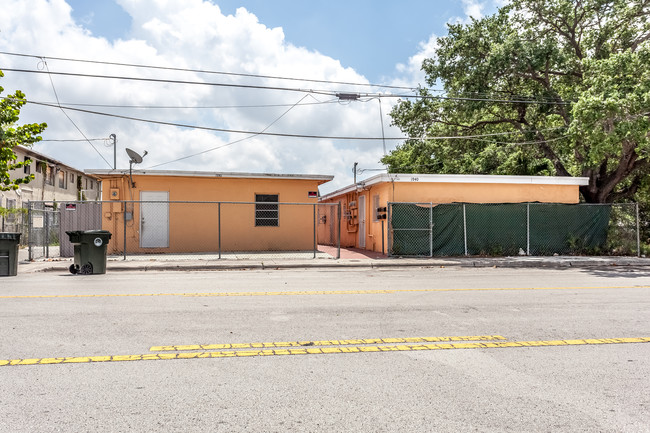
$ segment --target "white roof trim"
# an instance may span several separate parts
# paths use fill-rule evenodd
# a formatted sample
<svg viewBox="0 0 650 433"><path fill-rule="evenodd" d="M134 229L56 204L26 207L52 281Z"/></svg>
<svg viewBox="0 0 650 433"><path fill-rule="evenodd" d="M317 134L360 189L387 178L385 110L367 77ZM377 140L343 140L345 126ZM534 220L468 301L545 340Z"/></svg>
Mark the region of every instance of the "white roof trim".
<svg viewBox="0 0 650 433"><path fill-rule="evenodd" d="M385 173L373 176L364 180L327 194L321 197L322 201L343 194L355 191L359 188L387 182L416 183L469 183L492 184L524 184L547 185L588 185L590 179L586 177L544 176L520 176L498 175L467 175L445 174L392 174Z"/></svg>
<svg viewBox="0 0 650 433"><path fill-rule="evenodd" d="M204 177L221 178L245 178L268 179L286 179L309 180L315 180L325 182L331 181L334 177L330 175L291 174L257 173L214 172L192 171L160 170L145 170L133 170L133 175L162 176ZM85 170L85 172L99 177L113 175L129 175L129 170L92 169L94 170Z"/></svg>

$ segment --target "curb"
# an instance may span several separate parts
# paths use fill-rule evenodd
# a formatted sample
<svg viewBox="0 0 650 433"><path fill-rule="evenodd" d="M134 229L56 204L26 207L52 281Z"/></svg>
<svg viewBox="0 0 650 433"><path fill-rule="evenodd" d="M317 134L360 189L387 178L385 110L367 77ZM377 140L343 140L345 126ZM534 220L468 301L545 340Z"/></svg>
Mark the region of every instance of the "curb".
<svg viewBox="0 0 650 433"><path fill-rule="evenodd" d="M312 263L301 262L271 263L258 262L236 263L192 264L165 263L161 262L153 264L144 262L141 266L138 262L132 262L128 265L118 264L112 265L107 263L107 271L136 271L143 272L166 271L186 272L197 271L258 270L303 269L344 269L363 268L370 269L411 268L415 267L426 268L454 268L544 268L548 269L575 268L643 268L650 267L650 259L620 260L595 259L577 260L531 260L523 261L498 259L470 260L405 261L395 260L374 260L373 259L355 262L336 262L328 263L316 261ZM25 273L48 272L68 272L68 264L61 266L55 265L38 269L29 270Z"/></svg>

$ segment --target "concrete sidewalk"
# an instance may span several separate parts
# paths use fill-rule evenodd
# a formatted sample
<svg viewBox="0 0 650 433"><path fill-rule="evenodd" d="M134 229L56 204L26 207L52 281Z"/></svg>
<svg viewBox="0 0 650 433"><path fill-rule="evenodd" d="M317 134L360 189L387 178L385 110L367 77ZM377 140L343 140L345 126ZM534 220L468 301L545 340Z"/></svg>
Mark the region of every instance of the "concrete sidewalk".
<svg viewBox="0 0 650 433"><path fill-rule="evenodd" d="M492 267L545 268L604 268L611 267L650 268L650 258L624 257L593 257L571 256L536 257L500 257L496 258L474 257L430 258L369 258L343 259L326 258L306 259L262 257L258 259L207 259L199 255L187 255L180 259L176 257L150 255L148 256L131 256L125 260L111 256L107 261L107 272L124 271L207 271L261 269L342 268L368 268L439 267ZM18 273L51 272L69 272L68 268L73 262L72 258L65 259L49 259L19 262Z"/></svg>

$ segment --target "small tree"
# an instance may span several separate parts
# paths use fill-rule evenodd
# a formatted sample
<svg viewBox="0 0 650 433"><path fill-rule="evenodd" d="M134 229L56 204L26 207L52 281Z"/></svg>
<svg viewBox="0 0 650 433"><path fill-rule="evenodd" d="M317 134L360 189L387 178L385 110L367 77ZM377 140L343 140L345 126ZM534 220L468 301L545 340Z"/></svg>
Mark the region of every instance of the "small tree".
<svg viewBox="0 0 650 433"><path fill-rule="evenodd" d="M10 176L10 172L31 163L29 160L22 162L16 160L17 156L13 149L16 145L30 146L34 143L43 139L38 135L47 127L46 123L35 123L16 126L18 121L21 107L27 103L25 96L19 89L13 95L9 95L0 99L0 190L5 191L18 189L20 184L26 184L35 178L32 174L12 179ZM4 90L0 85L0 96ZM5 76L0 70L0 77Z"/></svg>

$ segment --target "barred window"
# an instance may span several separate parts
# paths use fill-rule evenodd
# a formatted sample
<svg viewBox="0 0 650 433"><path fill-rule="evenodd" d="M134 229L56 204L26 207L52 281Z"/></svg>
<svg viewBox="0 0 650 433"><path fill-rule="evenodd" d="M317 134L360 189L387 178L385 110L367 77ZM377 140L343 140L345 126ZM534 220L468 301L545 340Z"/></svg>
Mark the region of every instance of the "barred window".
<svg viewBox="0 0 650 433"><path fill-rule="evenodd" d="M272 226L276 227L279 226L279 215L278 194L255 194L255 226Z"/></svg>

